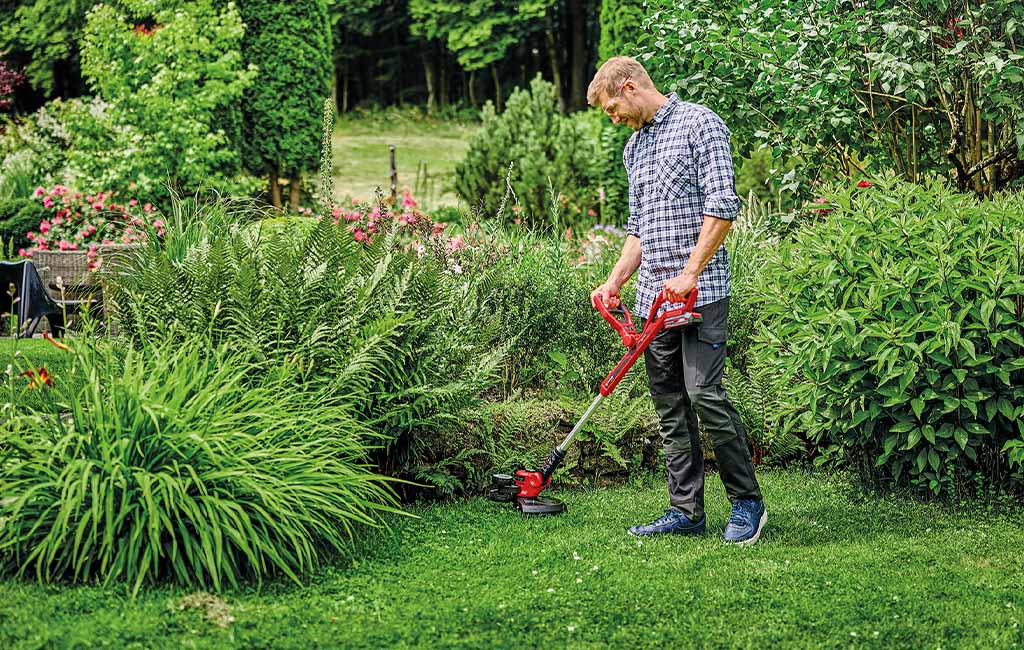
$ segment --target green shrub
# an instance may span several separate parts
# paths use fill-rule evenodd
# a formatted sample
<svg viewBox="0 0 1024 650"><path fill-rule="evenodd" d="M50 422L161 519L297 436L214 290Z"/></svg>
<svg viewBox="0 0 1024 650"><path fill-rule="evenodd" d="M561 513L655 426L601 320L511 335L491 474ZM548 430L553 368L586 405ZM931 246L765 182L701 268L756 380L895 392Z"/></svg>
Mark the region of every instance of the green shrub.
<svg viewBox="0 0 1024 650"><path fill-rule="evenodd" d="M621 340L594 309L590 301L590 292L604 280L619 253L619 241L608 247L591 264L580 264L578 251L571 243L518 229L497 230L486 244L476 243L473 248L492 251L492 257L477 261L467 261L463 266L469 273L485 267L491 271L486 290L488 309L497 316L496 341L509 341L513 350L504 366L503 387L505 395L520 389L549 390L574 394L593 394L597 385L625 352ZM623 292L632 304L632 284Z"/></svg>
<svg viewBox="0 0 1024 650"><path fill-rule="evenodd" d="M646 12L646 4L632 0L601 0L599 17L600 27L600 37L598 49L598 57L602 62L614 56L632 56L637 47L637 40L643 32L642 27Z"/></svg>
<svg viewBox="0 0 1024 650"><path fill-rule="evenodd" d="M33 576L42 581L129 581L136 592L142 584L168 579L183 584L221 588L245 578L284 574L294 579L316 565L326 551L346 549L357 526L376 525L383 512L394 512L394 497L385 480L367 468L367 447L375 438L347 406L326 404L296 389L302 375L295 366L255 364L249 354L225 343L211 350L203 337L192 337L178 345L156 340L153 345L121 351L83 339L76 341L77 364L89 370L89 381L65 401L56 399L46 408L28 409L0 424L4 462L0 467L0 562L7 572Z"/></svg>
<svg viewBox="0 0 1024 650"><path fill-rule="evenodd" d="M464 413L453 426L424 441L425 447L414 472L415 480L436 486L436 493L445 496L484 493L490 485L493 472L507 473L522 467L539 468L552 449L562 441L589 405L593 397L528 398L518 395L499 402L490 402ZM608 398L594 414L576 438L554 480L558 485L622 483L642 469L651 469L657 465L661 444L654 407L647 397L631 397L619 390Z"/></svg>
<svg viewBox="0 0 1024 650"><path fill-rule="evenodd" d="M246 91L242 104L243 124L242 149L245 167L258 176L269 177L274 185L281 174L293 179L295 193L302 173L317 169L320 151L320 119L324 98L330 94L332 77L331 38L326 0L301 0L285 3L274 0L247 0L240 4L242 21L247 25L242 47L245 64L259 69L254 81Z"/></svg>
<svg viewBox="0 0 1024 650"><path fill-rule="evenodd" d="M1024 330L1021 325L1024 300L1024 195L1007 195L982 203L972 197L953 193L938 181L919 186L886 180L871 186L828 192L823 221L798 233L792 243L770 253L763 275L765 324L761 331L763 360L778 373L776 388L784 404L780 425L806 434L819 447L819 461L853 465L866 481L884 485L906 485L937 495L958 495L980 481L998 487L1008 480L1013 451L1024 445Z"/></svg>
<svg viewBox="0 0 1024 650"><path fill-rule="evenodd" d="M496 382L497 368L507 349L505 342L493 343L493 313L486 310L479 287L486 277L455 273L432 253L421 256L404 245L389 218L378 223L382 231L368 244L357 242L346 226L319 219L311 231L303 220L294 229L256 221L265 212L244 203L213 199L207 203L174 200L164 239L155 238L112 277L111 298L123 332L135 340L144 340L155 330L184 336L207 331L219 343L246 347L271 363L298 363L302 371L302 389L312 395L326 395L331 403L347 403L386 441L387 449L374 457L390 475L403 475L416 461L414 440L442 426ZM252 222L240 228L238 220Z"/></svg>
<svg viewBox="0 0 1024 650"><path fill-rule="evenodd" d="M240 46L246 30L235 4L209 0L182 3L122 2L114 4L98 4L89 11L81 45L82 75L102 100L103 111L73 112L68 127L74 143L67 154L76 178L62 180L70 186L107 188L163 204L173 191L190 194L204 186L235 192L243 161L237 141L236 106L256 73L243 65Z"/></svg>
<svg viewBox="0 0 1024 650"><path fill-rule="evenodd" d="M554 86L538 77L531 84L529 90L517 89L509 98L504 112L498 116L490 103L485 105L482 115L482 127L473 138L465 158L456 167L455 191L471 206L481 206L485 215L497 215L504 222L522 219L535 226L548 228L569 223L593 223L599 203L600 171L598 149L598 132L591 121L564 117L558 113ZM516 196L508 198L506 179Z"/></svg>
<svg viewBox="0 0 1024 650"><path fill-rule="evenodd" d="M10 246L14 251L31 246L31 241L25 236L28 232L37 230L41 222L47 215L47 211L40 200L36 198L26 197L0 202L0 239L5 247Z"/></svg>

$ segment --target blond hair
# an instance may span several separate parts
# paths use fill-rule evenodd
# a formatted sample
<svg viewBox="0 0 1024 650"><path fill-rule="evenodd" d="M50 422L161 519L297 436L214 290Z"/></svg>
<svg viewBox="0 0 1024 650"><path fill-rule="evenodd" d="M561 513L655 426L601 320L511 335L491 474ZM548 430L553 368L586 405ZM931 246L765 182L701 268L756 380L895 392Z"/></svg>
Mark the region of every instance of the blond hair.
<svg viewBox="0 0 1024 650"><path fill-rule="evenodd" d="M644 66L634 58L625 56L617 56L609 59L601 66L590 83L587 92L587 101L590 106L598 106L600 95L610 97L617 94L622 85L627 78L633 81L640 88L654 90L654 85Z"/></svg>

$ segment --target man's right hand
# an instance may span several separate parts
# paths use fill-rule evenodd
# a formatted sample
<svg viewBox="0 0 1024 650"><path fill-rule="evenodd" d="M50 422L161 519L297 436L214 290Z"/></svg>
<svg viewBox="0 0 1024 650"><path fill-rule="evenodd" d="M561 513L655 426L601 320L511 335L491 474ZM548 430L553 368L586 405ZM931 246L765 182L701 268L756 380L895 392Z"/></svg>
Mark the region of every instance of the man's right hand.
<svg viewBox="0 0 1024 650"><path fill-rule="evenodd" d="M618 308L621 304L621 299L619 293L619 287L611 283L606 282L591 292L591 301L595 296L599 298L607 308L612 309Z"/></svg>

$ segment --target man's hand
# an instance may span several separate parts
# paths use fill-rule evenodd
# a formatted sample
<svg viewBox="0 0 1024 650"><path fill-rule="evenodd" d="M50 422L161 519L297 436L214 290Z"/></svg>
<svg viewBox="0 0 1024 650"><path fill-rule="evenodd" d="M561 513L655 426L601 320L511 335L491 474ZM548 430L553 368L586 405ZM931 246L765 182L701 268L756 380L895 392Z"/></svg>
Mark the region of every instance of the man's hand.
<svg viewBox="0 0 1024 650"><path fill-rule="evenodd" d="M618 286L610 282L606 282L591 292L591 301L596 295L608 309L614 309L620 306L621 300Z"/></svg>
<svg viewBox="0 0 1024 650"><path fill-rule="evenodd" d="M681 274L665 281L663 290L667 300L672 303L683 302L692 290L697 287L698 279L697 275L684 270Z"/></svg>

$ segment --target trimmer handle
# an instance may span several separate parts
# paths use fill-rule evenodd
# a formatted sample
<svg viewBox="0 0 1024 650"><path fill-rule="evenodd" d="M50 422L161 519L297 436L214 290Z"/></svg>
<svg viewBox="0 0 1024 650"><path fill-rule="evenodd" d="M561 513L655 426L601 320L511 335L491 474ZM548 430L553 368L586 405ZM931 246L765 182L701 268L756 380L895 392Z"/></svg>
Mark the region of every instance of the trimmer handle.
<svg viewBox="0 0 1024 650"><path fill-rule="evenodd" d="M635 329L630 312L620 302L620 307L609 310L605 305L603 301L598 295L593 295L592 300L593 306L602 316L619 334L622 339L623 344L628 348L633 347L638 340L639 336ZM622 316L622 321L617 317Z"/></svg>

